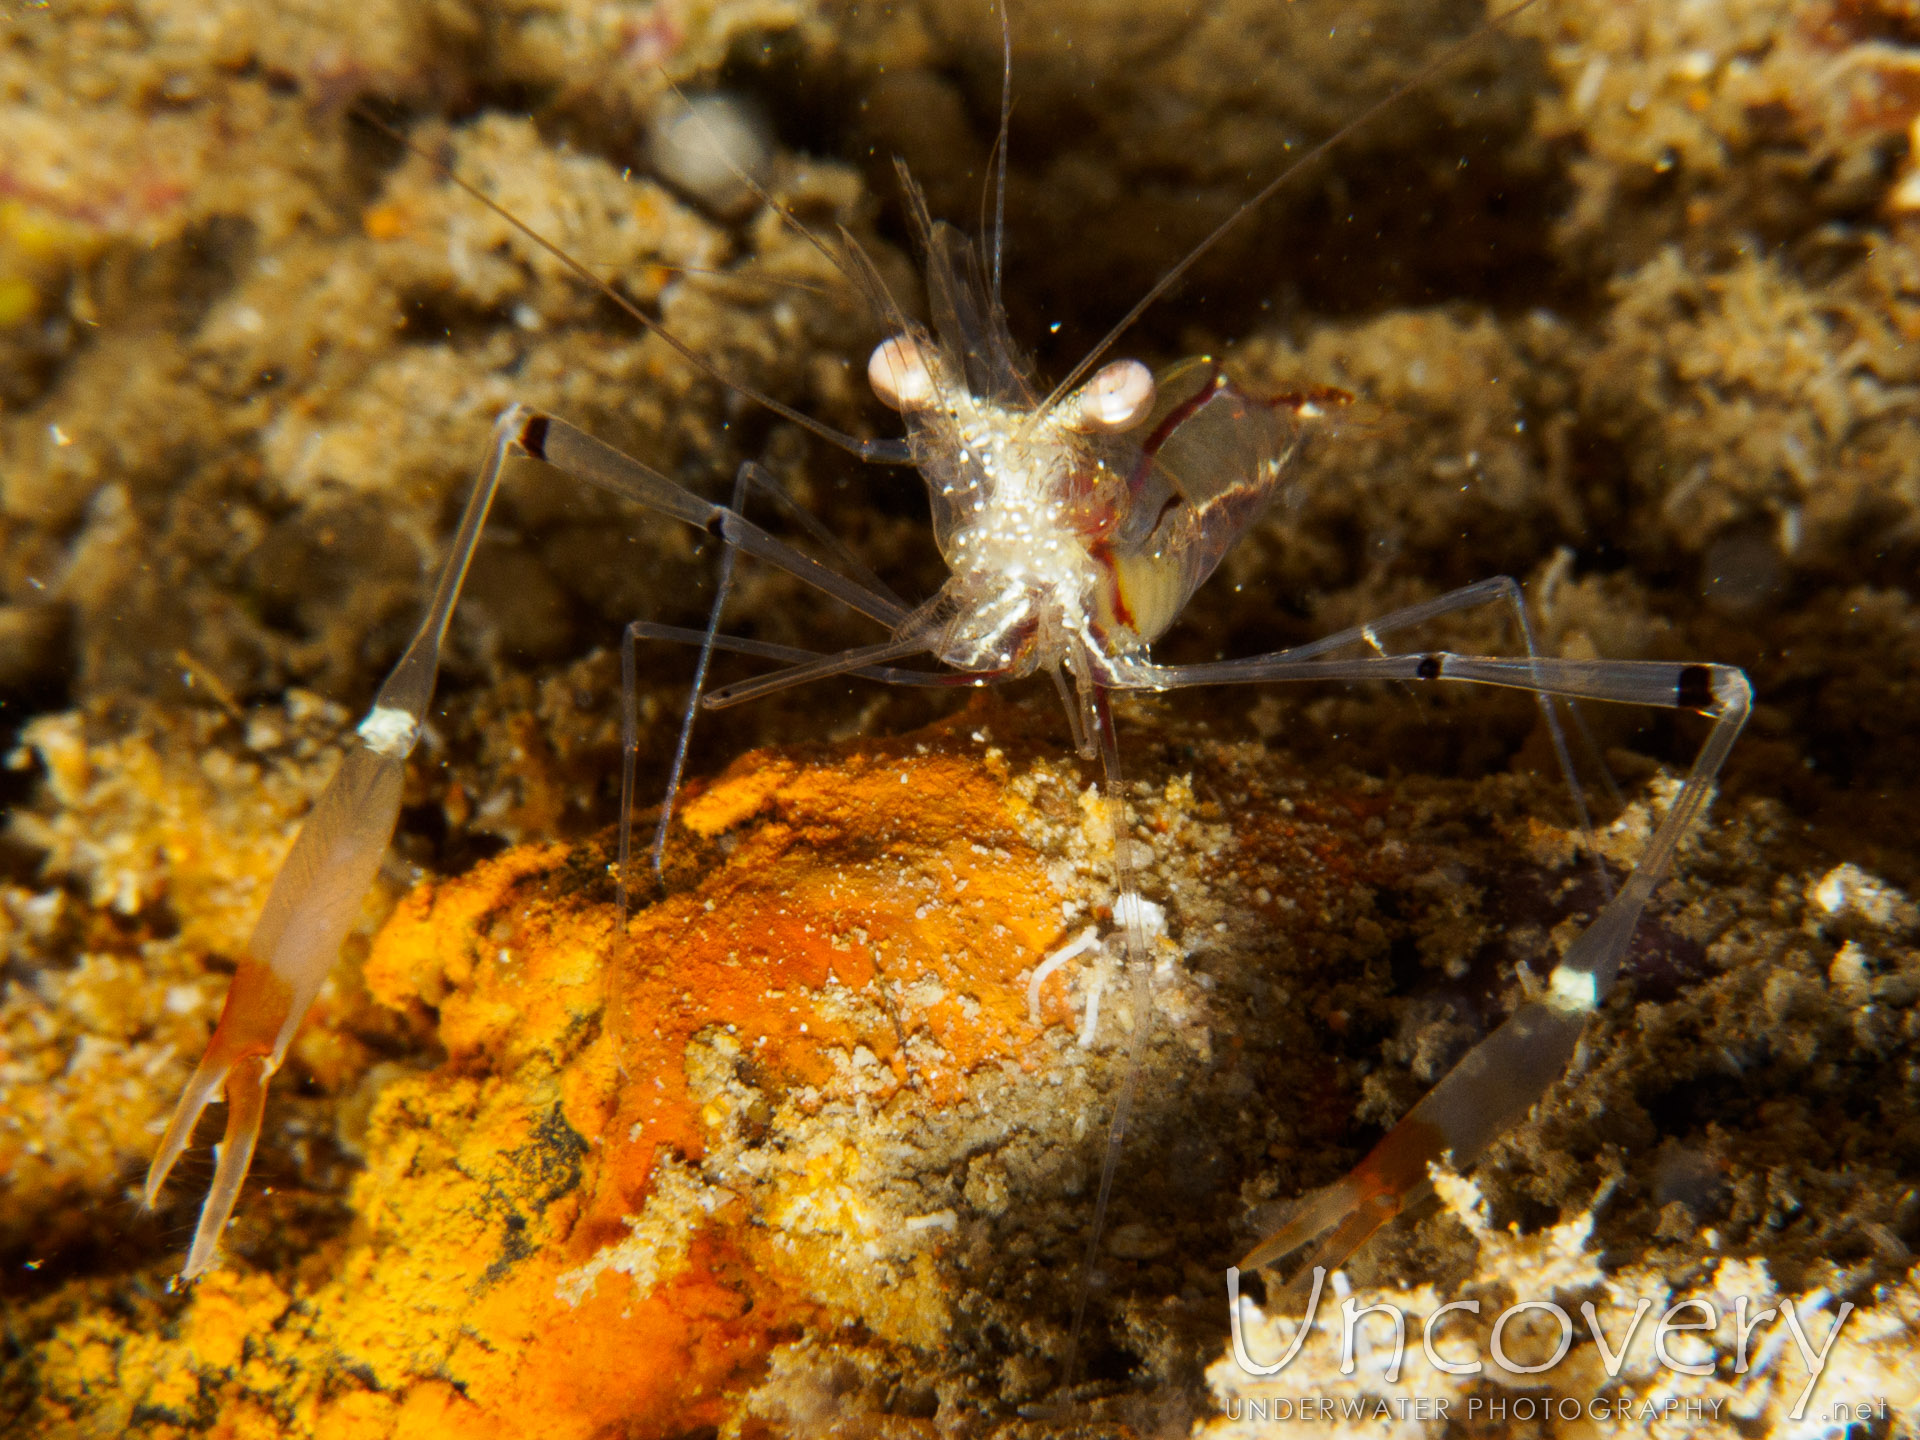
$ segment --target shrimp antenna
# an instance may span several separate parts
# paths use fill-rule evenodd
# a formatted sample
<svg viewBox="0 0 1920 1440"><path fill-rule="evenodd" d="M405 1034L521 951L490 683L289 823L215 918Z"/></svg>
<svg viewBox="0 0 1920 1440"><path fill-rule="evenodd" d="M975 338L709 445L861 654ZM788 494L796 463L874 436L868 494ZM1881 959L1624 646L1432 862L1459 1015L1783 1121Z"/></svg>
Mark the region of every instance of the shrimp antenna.
<svg viewBox="0 0 1920 1440"><path fill-rule="evenodd" d="M1041 407L1042 413L1057 404L1151 305L1164 295L1238 223L1269 200L1279 189L1389 107L1425 85L1493 32L1504 27L1537 1L1521 0L1446 48L1415 75L1380 97L1273 177L1261 190L1240 205L1155 282L1045 399Z"/></svg>
<svg viewBox="0 0 1920 1440"><path fill-rule="evenodd" d="M1001 27L1003 69L999 121L994 149L993 164L994 217L992 231L991 302L996 314L1001 308L1004 227L1008 157L1010 141L1011 94L1013 61L1010 19L1005 0L994 0Z"/></svg>
<svg viewBox="0 0 1920 1440"><path fill-rule="evenodd" d="M708 378L833 445L857 456L869 457L876 447L826 424L723 372L583 263L456 173L453 167L363 107L355 106L349 113L428 164L468 196L496 215L666 343L676 354ZM823 253L829 253L803 226L801 229ZM765 203L771 203L757 185L752 192ZM837 258L827 255L846 274Z"/></svg>
<svg viewBox="0 0 1920 1440"><path fill-rule="evenodd" d="M762 284L781 290L792 290L824 297L830 293L828 287L791 277L759 272L736 270L716 267L679 266L658 262L649 262L652 268L683 276L696 276L745 285Z"/></svg>

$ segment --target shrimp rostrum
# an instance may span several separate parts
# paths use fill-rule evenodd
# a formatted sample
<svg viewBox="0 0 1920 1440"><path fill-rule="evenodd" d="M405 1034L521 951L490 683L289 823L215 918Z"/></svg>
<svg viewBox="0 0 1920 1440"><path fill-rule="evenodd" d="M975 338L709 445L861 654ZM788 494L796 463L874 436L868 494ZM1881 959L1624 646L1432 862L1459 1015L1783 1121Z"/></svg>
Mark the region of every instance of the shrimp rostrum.
<svg viewBox="0 0 1920 1440"><path fill-rule="evenodd" d="M998 236L989 266L957 229L932 220L909 180L906 190L926 269L927 321L911 320L855 246L815 237L888 326L867 367L874 394L903 420L903 439L856 440L729 380L734 389L869 462L916 466L929 488L935 539L949 573L933 598L915 607L898 602L846 555L824 564L744 517L746 497L773 482L751 461L741 468L732 505L714 504L556 417L516 405L501 414L422 624L378 694L275 880L209 1046L180 1100L146 1178L146 1201L154 1202L208 1103L225 1091L227 1131L184 1270L191 1277L211 1266L262 1128L265 1091L336 955L395 829L405 767L428 710L447 626L507 459L528 456L727 544L711 620L705 633L641 622L626 631L628 729L625 798L633 793L632 697L636 639L687 638L702 646L690 708L727 706L805 681L848 674L903 685L976 686L1047 673L1060 693L1080 752L1101 761L1109 810L1117 822L1121 779L1112 697L1201 686L1344 680L1507 687L1535 694L1558 747L1560 707L1577 699L1695 710L1712 721L1707 739L1636 867L1554 966L1546 988L1470 1051L1344 1180L1307 1198L1242 1264L1265 1265L1305 1250L1302 1270L1336 1266L1422 1193L1432 1162L1469 1163L1521 1119L1565 1069L1587 1018L1611 990L1635 928L1682 838L1698 819L1750 705L1741 671L1713 664L1559 658L1538 653L1518 583L1501 576L1287 650L1195 665L1157 664L1150 650L1274 496L1302 440L1346 398L1331 390L1262 396L1204 356L1153 369L1135 359L1101 360L1116 335L1195 257L1189 256L1060 384L1045 392L1009 333L998 297ZM720 635L718 629L736 554L780 568L885 627L884 639L832 655ZM1420 625L1483 606L1505 609L1519 640L1511 654L1460 654L1401 643ZM1143 912L1120 844L1114 845L1113 912L1136 997L1149 995ZM709 654L719 648L779 662L781 669L700 695ZM1122 1085L1092 1230L1097 1242L1133 1082ZM624 803L620 895L628 891ZM715 375L669 333L666 342ZM1148 1025L1134 1025L1135 1061Z"/></svg>

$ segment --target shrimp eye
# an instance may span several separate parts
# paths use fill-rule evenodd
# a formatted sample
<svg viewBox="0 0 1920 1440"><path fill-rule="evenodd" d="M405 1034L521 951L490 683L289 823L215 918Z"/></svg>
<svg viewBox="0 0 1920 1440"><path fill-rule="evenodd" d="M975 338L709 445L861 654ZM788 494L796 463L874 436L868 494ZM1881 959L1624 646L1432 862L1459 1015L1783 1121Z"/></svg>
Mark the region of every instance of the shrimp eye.
<svg viewBox="0 0 1920 1440"><path fill-rule="evenodd" d="M868 367L869 381L878 399L893 410L906 412L927 408L936 400L934 378L920 342L910 334L889 338L876 347L871 356Z"/></svg>
<svg viewBox="0 0 1920 1440"><path fill-rule="evenodd" d="M1138 360L1123 360L1106 365L1094 375L1079 393L1076 429L1119 432L1130 429L1147 415L1154 403L1155 387L1152 373Z"/></svg>

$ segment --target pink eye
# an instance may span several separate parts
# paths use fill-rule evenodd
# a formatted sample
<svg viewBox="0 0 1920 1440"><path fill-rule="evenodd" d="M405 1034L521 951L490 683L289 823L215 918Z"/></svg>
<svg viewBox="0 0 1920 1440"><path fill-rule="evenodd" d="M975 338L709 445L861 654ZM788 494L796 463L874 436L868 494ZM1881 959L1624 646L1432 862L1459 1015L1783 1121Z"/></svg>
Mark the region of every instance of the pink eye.
<svg viewBox="0 0 1920 1440"><path fill-rule="evenodd" d="M1078 398L1078 428L1105 431L1123 431L1138 423L1151 409L1156 394L1152 373L1138 360L1125 360L1109 364L1097 372L1080 392Z"/></svg>
<svg viewBox="0 0 1920 1440"><path fill-rule="evenodd" d="M869 382L878 399L892 409L904 412L927 408L935 401L935 386L932 372L920 342L910 334L889 338L876 347L869 360L868 371Z"/></svg>

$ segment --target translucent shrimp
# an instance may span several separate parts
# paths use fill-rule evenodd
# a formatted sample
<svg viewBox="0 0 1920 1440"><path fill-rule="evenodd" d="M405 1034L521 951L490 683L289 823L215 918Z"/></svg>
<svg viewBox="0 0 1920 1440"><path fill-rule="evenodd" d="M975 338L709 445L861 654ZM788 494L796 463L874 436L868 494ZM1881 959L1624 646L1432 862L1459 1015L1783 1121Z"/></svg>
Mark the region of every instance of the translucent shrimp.
<svg viewBox="0 0 1920 1440"><path fill-rule="evenodd" d="M959 230L934 220L905 172L901 177L925 267L929 323L910 320L858 249L817 239L888 327L867 368L874 394L902 417L904 439L861 442L716 373L646 314L627 308L688 359L741 393L866 461L916 466L929 487L934 537L950 573L931 601L907 607L862 575L817 562L745 519L740 508L764 472L743 465L732 507L713 504L554 416L512 405L500 418L426 617L278 876L212 1041L165 1134L146 1185L151 1204L207 1103L226 1086L228 1132L185 1271L194 1276L210 1266L260 1132L263 1095L348 928L394 828L404 765L430 700L442 637L507 457L528 456L726 542L730 557L704 634L640 622L625 633L630 717L637 638L693 638L702 645L693 703L723 707L818 678L854 674L892 684L987 685L1047 673L1063 697L1077 748L1100 761L1115 838L1125 833L1113 695L1215 684L1380 680L1508 686L1535 694L1564 765L1556 707L1572 699L1664 705L1708 714L1714 728L1639 866L1553 970L1546 998L1526 1005L1463 1059L1349 1177L1311 1198L1243 1263L1264 1264L1312 1244L1309 1266L1336 1266L1419 1194L1429 1162L1446 1154L1465 1165L1516 1123L1564 1070L1587 1017L1609 991L1638 920L1681 839L1697 821L1750 705L1744 676L1721 665L1561 659L1539 655L1517 582L1499 576L1287 651L1202 665L1161 666L1150 651L1273 497L1302 441L1345 397L1330 389L1261 396L1237 384L1206 355L1153 370L1133 358L1100 362L1120 333L1233 223L1279 188L1279 176L1162 279L1058 386L1045 391L1009 332L1000 300L998 242L987 265ZM885 639L830 655L720 635L733 551L786 570L885 628ZM1141 898L1123 844L1115 843L1112 880L1121 957L1137 1016L1099 1185L1065 1368L1070 1383L1093 1267L1150 1023L1150 978ZM1395 636L1440 617L1492 605L1511 615L1519 654L1473 655L1395 648ZM699 696L713 649L755 654L785 667ZM1404 86L1302 159L1307 163L1404 90ZM634 747L629 723L624 797L632 799ZM929 656L942 670L900 668Z"/></svg>
<svg viewBox="0 0 1920 1440"><path fill-rule="evenodd" d="M1609 992L1641 915L1681 839L1697 821L1751 704L1742 672L1715 664L1560 659L1538 655L1518 584L1505 576L1479 583L1291 650L1204 665L1158 666L1148 651L1268 501L1301 437L1340 397L1334 393L1256 397L1242 393L1208 357L1179 362L1152 376L1134 362L1113 362L1054 405L1027 402L1008 338L975 308L965 241L921 213L936 334L912 326L874 352L875 392L906 415L915 459L933 490L936 535L953 573L916 640L953 668L996 679L1047 668L1066 674L1079 704L1078 732L1096 738L1112 794L1120 779L1108 697L1116 692L1291 681L1458 682L1525 689L1537 696L1561 754L1556 704L1581 699L1693 709L1715 722L1690 774L1633 873L1553 969L1544 999L1524 1005L1464 1058L1347 1178L1301 1203L1290 1220L1241 1263L1265 1265L1318 1240L1305 1268L1334 1268L1424 1191L1429 1163L1446 1155L1465 1166L1521 1119L1565 1068L1588 1017ZM1492 604L1510 609L1525 653L1513 657L1393 650L1393 635L1445 615ZM1136 922L1122 928L1142 1014L1145 1010L1145 947ZM1141 910L1116 845L1115 913ZM718 692L709 703L726 703L782 684L780 676ZM1092 1226L1096 1244L1112 1180L1112 1146ZM1133 1080L1131 1065L1114 1125L1122 1132Z"/></svg>

